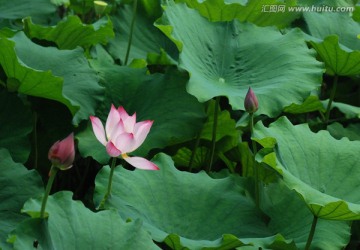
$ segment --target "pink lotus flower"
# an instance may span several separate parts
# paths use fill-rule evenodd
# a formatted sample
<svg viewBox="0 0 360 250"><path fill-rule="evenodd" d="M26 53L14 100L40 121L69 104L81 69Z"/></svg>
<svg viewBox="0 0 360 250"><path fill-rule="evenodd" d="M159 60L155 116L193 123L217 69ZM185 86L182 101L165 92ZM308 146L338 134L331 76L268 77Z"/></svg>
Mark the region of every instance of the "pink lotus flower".
<svg viewBox="0 0 360 250"><path fill-rule="evenodd" d="M60 141L55 142L50 149L48 153L48 158L52 163L53 166L58 168L62 170L66 170L72 167L73 162L75 157L74 140L74 137L72 132L71 134L64 139Z"/></svg>
<svg viewBox="0 0 360 250"><path fill-rule="evenodd" d="M255 94L251 88L249 87L248 91L245 98L244 103L245 110L249 113L253 113L257 111L258 109L258 100Z"/></svg>
<svg viewBox="0 0 360 250"><path fill-rule="evenodd" d="M136 112L130 117L123 107L116 108L112 105L106 122L105 129L100 119L94 116L89 116L92 123L93 131L96 137L106 148L108 154L112 157L116 157L121 156L126 161L133 166L140 169L153 170L158 170L159 168L153 163L142 157L131 157L127 155L135 150L143 143L149 132L153 122L149 120L140 122L136 122Z"/></svg>

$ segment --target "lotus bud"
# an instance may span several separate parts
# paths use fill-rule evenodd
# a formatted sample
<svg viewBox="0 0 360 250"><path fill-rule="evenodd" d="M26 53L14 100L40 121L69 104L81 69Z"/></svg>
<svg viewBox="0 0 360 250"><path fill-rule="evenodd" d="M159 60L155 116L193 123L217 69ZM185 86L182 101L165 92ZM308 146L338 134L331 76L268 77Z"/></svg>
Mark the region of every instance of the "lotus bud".
<svg viewBox="0 0 360 250"><path fill-rule="evenodd" d="M102 1L94 1L94 9L97 16L98 16L102 15L106 8L108 4L106 2Z"/></svg>
<svg viewBox="0 0 360 250"><path fill-rule="evenodd" d="M53 166L58 168L62 170L66 170L72 167L73 162L75 157L74 140L74 137L72 132L71 134L64 139L60 141L55 142L50 149L48 153L48 158L52 163Z"/></svg>
<svg viewBox="0 0 360 250"><path fill-rule="evenodd" d="M245 110L249 113L253 113L257 111L258 109L258 101L256 96L252 89L249 87L248 91L245 98L244 103Z"/></svg>

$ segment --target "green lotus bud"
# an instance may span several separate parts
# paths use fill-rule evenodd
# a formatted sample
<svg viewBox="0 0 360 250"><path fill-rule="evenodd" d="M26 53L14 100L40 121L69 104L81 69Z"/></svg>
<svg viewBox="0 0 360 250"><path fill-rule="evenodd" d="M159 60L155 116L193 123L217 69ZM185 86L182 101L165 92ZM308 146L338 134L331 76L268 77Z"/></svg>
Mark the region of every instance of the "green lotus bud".
<svg viewBox="0 0 360 250"><path fill-rule="evenodd" d="M104 12L108 4L106 2L102 1L94 1L94 7L96 15L99 16Z"/></svg>

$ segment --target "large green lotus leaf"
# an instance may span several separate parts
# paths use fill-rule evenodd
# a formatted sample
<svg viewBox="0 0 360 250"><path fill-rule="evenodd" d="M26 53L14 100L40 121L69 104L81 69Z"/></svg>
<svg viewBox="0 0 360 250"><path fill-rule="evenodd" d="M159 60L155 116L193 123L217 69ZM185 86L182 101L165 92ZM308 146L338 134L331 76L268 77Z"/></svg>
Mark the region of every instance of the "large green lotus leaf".
<svg viewBox="0 0 360 250"><path fill-rule="evenodd" d="M55 76L49 71L39 71L26 66L17 56L15 49L15 42L4 38L0 39L0 64L7 78L6 86L9 91L17 91L23 94L41 97L58 101L67 105L70 109L75 110L75 107L72 106L69 101L62 96L62 86L63 82L61 78Z"/></svg>
<svg viewBox="0 0 360 250"><path fill-rule="evenodd" d="M27 0L16 0L16 2L5 0L0 0L0 19L20 19L27 16L32 16L41 15L54 13L56 10L56 6L52 4L50 0L32 0L31 3Z"/></svg>
<svg viewBox="0 0 360 250"><path fill-rule="evenodd" d="M174 249L199 249L206 247L220 249L229 249L224 246L258 245L256 246L267 247L277 240L276 234L268 230L265 223L262 219L247 191L244 187L250 184L244 179L238 179L233 176L221 179L213 179L204 172L194 174L178 171L174 166L170 157L160 153L153 160L159 167L160 171L129 171L118 166L114 172L112 193L105 206L110 207L116 207L123 218L141 218L144 222L144 226L151 234L154 240L160 242L164 241ZM107 186L109 171L109 167L104 167L96 177L96 187L94 197L95 203L99 203L103 196Z"/></svg>
<svg viewBox="0 0 360 250"><path fill-rule="evenodd" d="M88 25L83 24L78 16L69 16L64 20L60 21L56 26L48 27L34 24L30 17L23 19L25 32L29 38L34 38L41 39L49 41L55 42L59 49L75 49L78 45L86 48L99 43L106 44L111 37L114 37L112 23L109 18L102 18L95 22L94 24Z"/></svg>
<svg viewBox="0 0 360 250"><path fill-rule="evenodd" d="M32 43L21 31L10 40L4 39L0 39L0 43L5 45L0 47L0 62L8 78L15 78L15 90L23 94L55 100L66 104L69 109L74 116L73 121L76 125L81 119L87 119L89 115L94 113L96 105L103 99L103 88L98 85L97 81L98 79L95 73L89 66L88 62L84 56L83 50L79 48L72 50L58 50L57 48L40 46ZM31 56L28 55L31 50ZM15 48L16 57L14 53Z"/></svg>
<svg viewBox="0 0 360 250"><path fill-rule="evenodd" d="M360 32L360 24L354 21L348 13L334 12L324 12L320 13L314 12L308 12L303 15L307 24L309 32L312 37L310 42L325 63L328 73L347 76L352 75L356 75L360 73L360 41L357 37Z"/></svg>
<svg viewBox="0 0 360 250"><path fill-rule="evenodd" d="M353 51L339 44L339 39L337 35L332 35L327 37L321 42L310 41L311 44L318 53L322 60L325 62L327 73L331 75L351 76L360 74L360 51L356 50Z"/></svg>
<svg viewBox="0 0 360 250"><path fill-rule="evenodd" d="M268 129L260 123L256 125L255 134L256 138L272 137L276 138L277 142L275 149L276 155L278 160L276 164L268 163L282 175L286 184L292 189L296 190L303 198L314 215L320 218L336 220L351 220L360 219L360 199L357 194L360 190L359 177L360 179L360 171L359 167L360 157L359 153L360 147L360 141L350 141L346 138L339 140L334 139L327 131L321 131L317 133L312 133L307 125L301 125L293 126L287 118L283 117L271 124Z"/></svg>
<svg viewBox="0 0 360 250"><path fill-rule="evenodd" d="M69 6L70 4L70 0L50 0L51 2L52 3L56 5L57 6L63 6L61 5Z"/></svg>
<svg viewBox="0 0 360 250"><path fill-rule="evenodd" d="M87 14L91 13L92 10L94 10L94 0L70 0L70 4L69 9L73 11L77 15L86 17ZM110 8L110 5L109 6Z"/></svg>
<svg viewBox="0 0 360 250"><path fill-rule="evenodd" d="M165 239L165 243L172 249L177 250L212 250L230 250L234 249L251 250L267 249L288 250L297 250L295 243L291 240L287 240L282 236L278 234L274 236L258 239L247 239L241 240L235 236L231 234L224 234L222 238L217 240L210 243L206 241L198 241L199 247L195 248L190 248L184 247L186 240L175 234L171 234Z"/></svg>
<svg viewBox="0 0 360 250"><path fill-rule="evenodd" d="M29 219L21 223L11 234L15 236L14 249L28 249L36 239L40 249L136 249L159 249L153 242L148 233L143 230L140 221L127 223L123 221L117 212L113 210L103 211L95 213L86 208L81 202L72 200L72 192L64 191L49 197L46 210L49 215L48 220L41 220L38 218ZM31 214L35 211L40 211L41 199L29 199L24 206L23 211Z"/></svg>
<svg viewBox="0 0 360 250"><path fill-rule="evenodd" d="M138 12L136 17L136 21L133 32L133 35L129 57L129 62L135 59L146 59L149 55L149 53L154 54L160 54L162 49L169 53L176 60L178 56L178 52L175 45L160 31L153 25L153 21L142 14ZM127 49L133 11L130 6L124 6L124 8L120 9L117 14L112 17L112 20L114 24L116 38L109 42L109 51L115 59L125 60L126 51Z"/></svg>
<svg viewBox="0 0 360 250"><path fill-rule="evenodd" d="M360 41L357 37L358 34L360 34L360 24L354 21L348 12L304 12L304 18L307 24L307 27L310 35L316 38L320 39L324 39L329 36L333 35L337 35L339 38L339 43L349 49L354 50L360 50Z"/></svg>
<svg viewBox="0 0 360 250"><path fill-rule="evenodd" d="M136 153L144 155L154 148L161 148L183 142L194 138L201 128L205 118L205 114L203 105L197 102L196 98L188 94L185 89L185 84L188 78L175 69L170 70L164 74L160 74L146 75L146 69L133 69L128 67L115 65L104 61L97 61L93 60L92 65L99 73L106 90L106 97L104 102L100 106L96 114L105 123L112 103L117 107L122 104L129 114L137 113L137 121L148 120L155 120L148 136ZM100 162L105 163L110 158L106 155L99 158L93 156L99 156L100 149L104 152L102 144L96 140L95 136L91 132L92 129L90 123L86 131L77 135L80 150L84 156L91 156ZM81 141L85 139L86 143Z"/></svg>
<svg viewBox="0 0 360 250"><path fill-rule="evenodd" d="M9 247L5 242L9 233L15 228L18 223L27 217L20 213L20 212L26 200L33 196L44 192L42 180L35 170L28 171L22 164L15 163L6 149L0 149L0 201L1 199L0 208L0 219L1 223L0 232L0 248L8 249Z"/></svg>
<svg viewBox="0 0 360 250"><path fill-rule="evenodd" d="M12 37L16 32L17 31L10 28L11 26L11 21L9 20L3 20L1 21L0 22L0 37Z"/></svg>
<svg viewBox="0 0 360 250"><path fill-rule="evenodd" d="M335 122L327 126L327 129L332 136L337 139L342 139L340 138L346 137L350 140L355 140L360 141L360 123L354 123L350 124L346 127L345 127L339 123Z"/></svg>
<svg viewBox="0 0 360 250"><path fill-rule="evenodd" d="M156 19L156 18L160 17L162 13L161 2L157 0L141 0L138 2L137 9L138 7L137 11L140 12L144 17L144 15L150 18Z"/></svg>
<svg viewBox="0 0 360 250"><path fill-rule="evenodd" d="M30 143L28 137L32 130L32 115L30 109L23 104L21 100L17 97L15 93L10 93L2 89L0 92L0 118L1 122L0 131L0 148L5 148L9 150L12 156L15 161L25 163L29 157L30 151Z"/></svg>
<svg viewBox="0 0 360 250"><path fill-rule="evenodd" d="M285 238L294 240L298 249L304 249L308 237L312 222L313 216L309 210L304 204L300 196L293 190L289 190L282 181L265 186L262 203L262 210L266 212L271 219L268 226L273 232L280 232ZM313 249L319 249L334 250L343 249L348 244L350 237L350 233L351 227L349 222L323 220L319 219L317 225L315 234L311 245Z"/></svg>
<svg viewBox="0 0 360 250"><path fill-rule="evenodd" d="M326 6L337 7L343 7L354 6L355 1L351 0L298 0L298 4L301 6L309 6L311 7L312 5L322 7Z"/></svg>
<svg viewBox="0 0 360 250"><path fill-rule="evenodd" d="M307 48L302 34L297 30L293 30L284 35L272 27L258 27L249 23L241 23L236 20L231 22L209 22L196 11L188 8L183 4L176 4L170 3L166 7L163 17L157 26L175 42L181 52L180 57L180 66L190 72L190 78L187 88L189 93L197 97L199 101L204 102L216 96L227 96L233 109L244 109L244 99L250 85L259 99L259 109L257 113L272 116L279 114L284 107L293 103L300 103L314 89L320 85L320 80L323 72L321 63L317 62L312 51Z"/></svg>
<svg viewBox="0 0 360 250"><path fill-rule="evenodd" d="M336 102L332 102L331 110L332 109L336 108L338 109L344 114L347 119L356 118L360 118L360 107L354 106L344 103ZM324 106L328 104L328 100L327 100L322 101L322 102Z"/></svg>
<svg viewBox="0 0 360 250"><path fill-rule="evenodd" d="M294 0L283 2L284 1L268 0L250 0L243 4L237 1L232 2L220 0L208 0L204 1L190 0L181 0L177 2L186 2L188 6L198 10L201 15L214 22L221 21L233 21L235 18L243 22L246 21L251 22L259 26L272 26L285 27L301 15L301 12L290 12L286 10L290 6L296 6L296 1Z"/></svg>
<svg viewBox="0 0 360 250"><path fill-rule="evenodd" d="M324 113L326 111L323 104L322 103L319 99L318 96L311 95L307 98L306 98L302 104L292 104L286 107L285 107L283 111L288 113L295 114L299 114L311 112L316 111L320 111Z"/></svg>
<svg viewBox="0 0 360 250"><path fill-rule="evenodd" d="M354 21L359 22L360 20L360 6L355 6L355 8L353 12L352 11L352 16L353 20L356 20Z"/></svg>

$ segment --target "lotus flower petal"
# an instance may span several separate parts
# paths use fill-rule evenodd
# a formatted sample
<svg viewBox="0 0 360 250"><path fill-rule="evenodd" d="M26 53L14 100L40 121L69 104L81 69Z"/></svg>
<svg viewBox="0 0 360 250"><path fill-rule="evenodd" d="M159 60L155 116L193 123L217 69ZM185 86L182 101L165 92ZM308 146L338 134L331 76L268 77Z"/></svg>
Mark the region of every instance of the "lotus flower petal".
<svg viewBox="0 0 360 250"><path fill-rule="evenodd" d="M144 158L140 157L133 157L125 156L127 157L123 157L125 161L129 162L128 163L136 168L147 170L159 170L159 169L156 164L153 163Z"/></svg>
<svg viewBox="0 0 360 250"><path fill-rule="evenodd" d="M134 135L130 133L122 133L124 134L120 134L116 139L115 143L116 147L120 150L122 154L130 152L131 152L135 149L133 149L136 142L134 138Z"/></svg>
<svg viewBox="0 0 360 250"><path fill-rule="evenodd" d="M112 157L117 157L121 155L121 152L111 141L107 143L106 148L107 153Z"/></svg>
<svg viewBox="0 0 360 250"><path fill-rule="evenodd" d="M134 113L131 117L121 105L118 109L118 112L120 116L120 118L123 123L125 132L130 133L132 133L134 128L134 126L136 122L136 113Z"/></svg>
<svg viewBox="0 0 360 250"><path fill-rule="evenodd" d="M134 148L133 150L137 149L144 141L146 138L150 130L153 123L153 121L149 120L145 121L144 121L136 123L135 126L134 130L135 142Z"/></svg>
<svg viewBox="0 0 360 250"><path fill-rule="evenodd" d="M130 116L126 119L125 120L123 119L124 124L124 128L127 133L133 133L135 124L136 124L136 113L135 113L131 116Z"/></svg>
<svg viewBox="0 0 360 250"><path fill-rule="evenodd" d="M129 117L129 116L125 109L121 106L118 108L118 112L119 114L121 119L124 120L128 119Z"/></svg>
<svg viewBox="0 0 360 250"><path fill-rule="evenodd" d="M120 116L117 110L114 106L115 105L111 105L111 108L108 116L107 119L105 127L107 139L110 140L115 137L114 133L116 133L118 125L120 120Z"/></svg>
<svg viewBox="0 0 360 250"><path fill-rule="evenodd" d="M106 146L107 142L105 136L105 132L104 127L102 123L99 118L98 118L94 116L90 116L90 118L92 125L93 131L97 139L105 146Z"/></svg>

